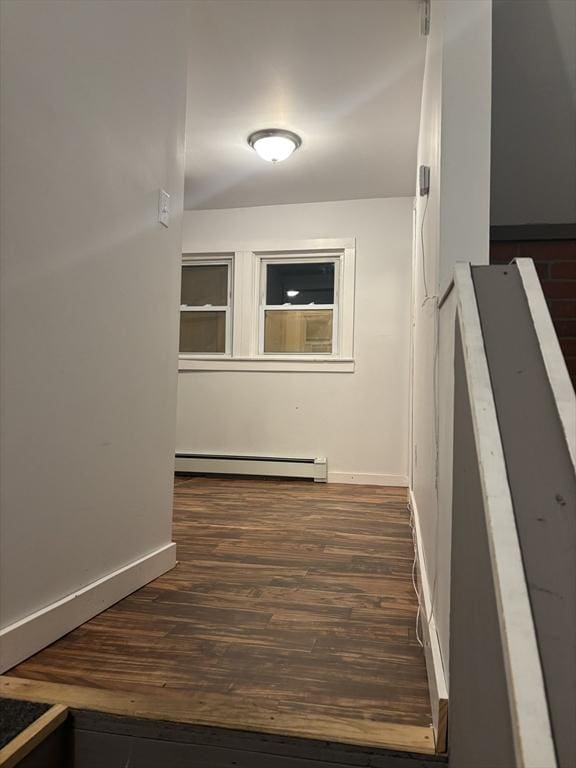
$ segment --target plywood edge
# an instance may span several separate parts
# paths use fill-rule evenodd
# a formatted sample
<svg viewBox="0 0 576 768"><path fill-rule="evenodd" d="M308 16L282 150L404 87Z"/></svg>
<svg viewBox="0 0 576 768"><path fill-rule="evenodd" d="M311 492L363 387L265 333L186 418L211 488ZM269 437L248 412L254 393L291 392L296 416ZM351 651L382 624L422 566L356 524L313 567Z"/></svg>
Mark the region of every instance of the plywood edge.
<svg viewBox="0 0 576 768"><path fill-rule="evenodd" d="M66 719L68 712L68 707L61 704L55 704L20 733L0 750L0 768L11 768L16 765L31 752L61 724Z"/></svg>
<svg viewBox="0 0 576 768"><path fill-rule="evenodd" d="M442 698L439 697L438 702L438 717L435 731L436 745L436 752L439 754L446 754L448 751L448 724L449 702L448 697Z"/></svg>
<svg viewBox="0 0 576 768"><path fill-rule="evenodd" d="M0 696L49 703L59 702L71 708L97 711L124 716L289 736L423 754L436 754L433 728L424 726L416 726L320 715L279 714L272 716L267 709L245 700L231 702L230 697L223 694L156 691L144 694L67 685L6 676L0 678Z"/></svg>
<svg viewBox="0 0 576 768"><path fill-rule="evenodd" d="M421 604L420 621L429 689L433 728L437 753L445 753L447 749L448 696L448 691L437 631L431 603L431 594L422 544L422 538L417 506L415 497L412 488L409 493L415 533L417 558L416 562Z"/></svg>
<svg viewBox="0 0 576 768"><path fill-rule="evenodd" d="M0 673L5 672L31 656L120 600L172 568L176 563L176 544L169 543L99 579L30 615L4 628L0 633Z"/></svg>

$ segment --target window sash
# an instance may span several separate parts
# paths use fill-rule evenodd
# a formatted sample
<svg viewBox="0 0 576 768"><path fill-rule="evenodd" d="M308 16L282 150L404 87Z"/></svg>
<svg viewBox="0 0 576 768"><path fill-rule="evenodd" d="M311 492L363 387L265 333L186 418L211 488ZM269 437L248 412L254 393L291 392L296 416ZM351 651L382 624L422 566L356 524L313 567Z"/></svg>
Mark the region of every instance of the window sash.
<svg viewBox="0 0 576 768"><path fill-rule="evenodd" d="M339 330L340 278L341 260L339 256L308 256L303 253L293 257L260 257L260 298L258 312L258 356L279 358L285 356L290 359L296 356L329 359L339 356ZM295 311L302 310L311 311L332 310L332 351L327 353L298 351L292 352L265 352L265 314L267 310ZM268 265L287 264L316 264L319 263L334 263L334 304L288 304L276 305L266 304L267 288Z"/></svg>
<svg viewBox="0 0 576 768"><path fill-rule="evenodd" d="M181 268L200 266L227 266L227 305L208 305L202 306L180 305L180 313L185 312L225 312L225 351L216 353L202 352L193 353L179 351L179 357L185 359L217 359L228 358L232 356L232 329L233 309L232 300L233 296L232 273L232 258L208 259L185 255L182 259Z"/></svg>

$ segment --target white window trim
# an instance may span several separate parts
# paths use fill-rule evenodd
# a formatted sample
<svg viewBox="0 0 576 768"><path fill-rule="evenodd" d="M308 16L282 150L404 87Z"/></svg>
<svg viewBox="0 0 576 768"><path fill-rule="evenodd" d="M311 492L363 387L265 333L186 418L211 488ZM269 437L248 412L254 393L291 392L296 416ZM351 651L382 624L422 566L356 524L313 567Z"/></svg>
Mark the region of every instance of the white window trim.
<svg viewBox="0 0 576 768"><path fill-rule="evenodd" d="M238 244L234 247L222 243L183 255L183 263L220 263L224 260L233 261L229 271L233 280L231 306L231 329L228 338L232 345L228 355L195 355L183 354L179 356L179 371L259 371L326 372L351 373L355 367L353 354L355 269L355 239L313 239L292 241L280 240ZM324 354L296 353L278 354L261 352L261 333L263 270L270 261L302 261L308 259L315 262L323 260L338 261L335 273L335 305L317 305L318 309L334 307L334 319L333 352ZM286 309L301 305L289 305Z"/></svg>
<svg viewBox="0 0 576 768"><path fill-rule="evenodd" d="M195 360L199 359L214 360L230 359L232 355L233 298L233 254L222 257L208 258L204 255L186 254L182 260L182 267L191 266L227 266L228 271L227 280L227 305L223 306L212 305L208 306L202 306L180 305L180 313L185 312L225 312L225 351L216 353L179 353L180 360Z"/></svg>

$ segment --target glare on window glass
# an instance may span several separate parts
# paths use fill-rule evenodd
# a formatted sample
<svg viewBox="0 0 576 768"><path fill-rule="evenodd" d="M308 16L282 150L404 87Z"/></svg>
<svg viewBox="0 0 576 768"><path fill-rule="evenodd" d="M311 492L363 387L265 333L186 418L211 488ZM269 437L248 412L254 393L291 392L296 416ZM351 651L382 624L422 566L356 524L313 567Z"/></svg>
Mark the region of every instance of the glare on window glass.
<svg viewBox="0 0 576 768"><path fill-rule="evenodd" d="M264 353L287 353L324 354L332 352L333 310L329 309L311 310L307 309L265 310Z"/></svg>
<svg viewBox="0 0 576 768"><path fill-rule="evenodd" d="M298 305L321 304L334 304L334 263L325 263L267 264L266 305L278 305L291 304Z"/></svg>

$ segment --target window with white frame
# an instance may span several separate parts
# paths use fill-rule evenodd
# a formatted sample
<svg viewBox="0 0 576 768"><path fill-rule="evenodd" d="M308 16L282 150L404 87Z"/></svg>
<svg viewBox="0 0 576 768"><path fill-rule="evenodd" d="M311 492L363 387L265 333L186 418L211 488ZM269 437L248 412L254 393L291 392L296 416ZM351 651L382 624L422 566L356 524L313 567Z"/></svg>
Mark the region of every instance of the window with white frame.
<svg viewBox="0 0 576 768"><path fill-rule="evenodd" d="M182 269L180 355L180 370L285 370L353 372L353 330L355 262L354 241L321 240L286 243L276 242L270 248L260 247L232 251L184 255Z"/></svg>
<svg viewBox="0 0 576 768"><path fill-rule="evenodd" d="M229 355L231 350L231 259L206 260L189 257L183 260L182 268L180 318L180 353L190 355Z"/></svg>
<svg viewBox="0 0 576 768"><path fill-rule="evenodd" d="M274 354L331 355L336 352L335 343L337 339L337 322L339 258L326 258L294 256L290 258L261 259L261 292L259 334L259 352L263 354Z"/></svg>

